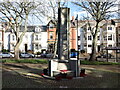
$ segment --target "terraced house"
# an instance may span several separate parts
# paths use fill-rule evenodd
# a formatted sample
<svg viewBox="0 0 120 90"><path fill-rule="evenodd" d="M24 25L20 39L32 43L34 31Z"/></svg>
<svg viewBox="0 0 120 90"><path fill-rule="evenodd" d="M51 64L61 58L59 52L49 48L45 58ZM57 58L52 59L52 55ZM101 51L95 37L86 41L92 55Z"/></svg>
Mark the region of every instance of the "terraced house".
<svg viewBox="0 0 120 90"><path fill-rule="evenodd" d="M73 16L72 19L70 23L70 33L69 31L70 35L70 49L80 50L78 51L85 50L87 54L88 53L90 54L92 50L92 38L93 40L92 36L91 31L92 28L94 32L95 22L94 20L88 20L90 21L84 20L78 20L78 23L74 18ZM105 20L100 23L98 30L97 42L97 46L96 47L97 53L99 53L103 50L107 47L120 47L120 20L116 19L112 20ZM53 29L50 29L49 33L52 31L52 33L56 33L55 27L53 31ZM114 55L115 51L113 50L109 50L108 53L113 53ZM54 37L54 41L51 37L52 42L53 44L55 39ZM50 33L49 35L48 33L48 37L50 37ZM114 20L114 24L113 22Z"/></svg>
<svg viewBox="0 0 120 90"><path fill-rule="evenodd" d="M25 34L23 38L22 42L19 49L20 49L20 52L23 52L32 51L33 53L40 52L43 50L47 50L47 35L46 26L28 26L28 30ZM3 49L9 50L10 52L14 52L14 48L16 43L16 36L14 34L12 29L7 29L3 28L1 31L1 32L2 34L0 34L2 38L0 38L2 40L0 40L3 45L3 46L4 47L0 46L1 50L0 51ZM20 30L20 32L23 32L23 28L21 25ZM3 31L4 29L4 32L2 32Z"/></svg>
<svg viewBox="0 0 120 90"><path fill-rule="evenodd" d="M45 26L28 26L28 31L26 32L22 42L20 46L20 50L21 52L25 52L29 50L33 51L34 53L39 52L43 51L41 50L46 50L52 52L54 51L55 42L57 38L56 34L56 30L57 30L55 25L53 21L52 20ZM88 20L78 20L78 23L72 16L72 20L70 22L70 33L69 31L70 49L80 50L78 51L85 50L87 54L88 53L91 53L92 43L92 37L91 33L90 28L93 29L95 25L95 21L91 20L87 21ZM102 51L105 47L120 47L120 20L116 19L112 20L116 23L113 24L111 20L102 21L100 24L98 32L97 40L97 44L96 49L98 53ZM2 49L6 49L12 51L10 52L14 52L14 46L16 42L15 36L14 35L12 31L13 30L7 29L6 30L3 26L2 28L2 24L1 23L0 34L0 52ZM114 53L114 51L110 50L109 49L109 53ZM23 29L23 27L22 26L20 30L21 33ZM90 25L89 27L88 23L89 21Z"/></svg>

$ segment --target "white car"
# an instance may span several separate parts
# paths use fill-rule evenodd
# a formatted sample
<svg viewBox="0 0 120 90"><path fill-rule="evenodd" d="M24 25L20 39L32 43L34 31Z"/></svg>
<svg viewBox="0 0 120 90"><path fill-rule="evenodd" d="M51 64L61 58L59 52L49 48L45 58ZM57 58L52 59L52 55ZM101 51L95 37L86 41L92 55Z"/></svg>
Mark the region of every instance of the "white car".
<svg viewBox="0 0 120 90"><path fill-rule="evenodd" d="M22 53L21 52L20 57L25 58L34 58L35 57L34 54L26 53Z"/></svg>
<svg viewBox="0 0 120 90"><path fill-rule="evenodd" d="M10 58L14 57L14 54L8 53L0 53L0 57L3 58Z"/></svg>

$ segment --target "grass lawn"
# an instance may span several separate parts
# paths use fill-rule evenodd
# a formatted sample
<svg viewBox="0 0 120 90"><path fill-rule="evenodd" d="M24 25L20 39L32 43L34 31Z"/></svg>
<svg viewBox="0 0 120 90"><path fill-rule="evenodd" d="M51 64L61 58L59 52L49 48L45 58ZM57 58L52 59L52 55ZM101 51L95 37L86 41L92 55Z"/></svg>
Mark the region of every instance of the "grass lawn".
<svg viewBox="0 0 120 90"><path fill-rule="evenodd" d="M18 60L10 59L1 59L0 62L5 63L25 63L38 64L38 63L43 64L48 64L48 60L46 59L22 59ZM80 64L85 65L120 65L120 63L111 62L107 62L95 61L89 61L85 60L80 62L82 63Z"/></svg>
<svg viewBox="0 0 120 90"><path fill-rule="evenodd" d="M97 61L87 61L85 60L80 62L82 63L80 64L85 65L120 65L120 63L111 62L107 62Z"/></svg>
<svg viewBox="0 0 120 90"><path fill-rule="evenodd" d="M48 62L48 60L44 59L22 59L18 60L12 59L4 59L0 62L5 63L26 63L37 64L38 63L43 64L47 64Z"/></svg>

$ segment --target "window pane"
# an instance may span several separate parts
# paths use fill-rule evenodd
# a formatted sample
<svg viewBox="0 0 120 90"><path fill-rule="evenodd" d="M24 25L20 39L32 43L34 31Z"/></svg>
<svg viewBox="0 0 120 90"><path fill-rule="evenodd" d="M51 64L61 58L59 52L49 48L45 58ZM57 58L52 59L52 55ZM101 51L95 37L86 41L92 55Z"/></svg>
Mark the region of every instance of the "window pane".
<svg viewBox="0 0 120 90"><path fill-rule="evenodd" d="M112 34L108 36L108 40L112 40Z"/></svg>
<svg viewBox="0 0 120 90"><path fill-rule="evenodd" d="M15 40L15 38L13 34L12 36L12 40Z"/></svg>
<svg viewBox="0 0 120 90"><path fill-rule="evenodd" d="M88 47L92 47L92 45L88 45Z"/></svg>
<svg viewBox="0 0 120 90"><path fill-rule="evenodd" d="M100 36L98 36L98 40L100 40Z"/></svg>
<svg viewBox="0 0 120 90"><path fill-rule="evenodd" d="M88 30L91 30L91 27L88 27Z"/></svg>
<svg viewBox="0 0 120 90"><path fill-rule="evenodd" d="M38 40L38 35L36 35L35 38L35 40Z"/></svg>
<svg viewBox="0 0 120 90"><path fill-rule="evenodd" d="M88 36L88 40L92 40L92 37L90 36Z"/></svg>
<svg viewBox="0 0 120 90"><path fill-rule="evenodd" d="M112 45L108 45L108 47L112 47Z"/></svg>
<svg viewBox="0 0 120 90"><path fill-rule="evenodd" d="M50 39L53 39L53 35L54 34L50 33Z"/></svg>
<svg viewBox="0 0 120 90"><path fill-rule="evenodd" d="M104 40L107 40L107 36L104 36Z"/></svg>
<svg viewBox="0 0 120 90"><path fill-rule="evenodd" d="M78 36L78 40L80 40L80 36Z"/></svg>
<svg viewBox="0 0 120 90"><path fill-rule="evenodd" d="M38 46L38 44L36 44L35 47L35 49L39 49Z"/></svg>
<svg viewBox="0 0 120 90"><path fill-rule="evenodd" d="M112 30L112 27L108 27L108 30Z"/></svg>
<svg viewBox="0 0 120 90"><path fill-rule="evenodd" d="M78 49L80 49L80 45L78 45Z"/></svg>

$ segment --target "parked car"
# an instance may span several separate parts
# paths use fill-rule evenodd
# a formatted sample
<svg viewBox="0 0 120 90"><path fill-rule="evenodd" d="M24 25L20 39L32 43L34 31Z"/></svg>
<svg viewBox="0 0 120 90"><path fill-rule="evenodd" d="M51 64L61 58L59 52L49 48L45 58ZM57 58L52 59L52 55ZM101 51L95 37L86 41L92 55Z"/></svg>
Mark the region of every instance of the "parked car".
<svg viewBox="0 0 120 90"><path fill-rule="evenodd" d="M53 56L53 54L46 54L46 58L52 58Z"/></svg>
<svg viewBox="0 0 120 90"><path fill-rule="evenodd" d="M14 57L14 54L10 53L0 53L0 57L3 58L10 58Z"/></svg>
<svg viewBox="0 0 120 90"><path fill-rule="evenodd" d="M52 58L54 55L55 54L49 53L47 54L41 54L41 57L44 58ZM57 55L55 55L55 57L56 58L59 56Z"/></svg>
<svg viewBox="0 0 120 90"><path fill-rule="evenodd" d="M97 56L97 58L103 58L101 57L105 58L109 57L108 58L114 57L110 54L109 53L107 57L107 54L102 54L104 55Z"/></svg>
<svg viewBox="0 0 120 90"><path fill-rule="evenodd" d="M108 54L108 57L107 54L105 54L104 53L103 58L108 58L106 57L111 58L113 56L111 54Z"/></svg>
<svg viewBox="0 0 120 90"><path fill-rule="evenodd" d="M20 56L22 58L34 58L36 56L34 54L26 53L21 53Z"/></svg>
<svg viewBox="0 0 120 90"><path fill-rule="evenodd" d="M46 57L47 54L43 54L45 53L41 54L42 59L43 58L47 58Z"/></svg>

